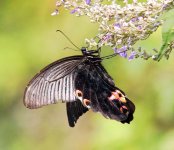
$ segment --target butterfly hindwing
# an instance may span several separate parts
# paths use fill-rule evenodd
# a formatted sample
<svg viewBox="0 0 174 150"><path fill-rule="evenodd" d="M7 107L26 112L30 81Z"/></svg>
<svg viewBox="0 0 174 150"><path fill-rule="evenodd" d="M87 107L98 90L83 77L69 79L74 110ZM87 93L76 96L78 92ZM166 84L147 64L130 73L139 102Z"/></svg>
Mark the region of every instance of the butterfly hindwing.
<svg viewBox="0 0 174 150"><path fill-rule="evenodd" d="M129 123L133 118L133 113L135 108L134 105L125 95L120 89L116 87L112 79L108 74L102 65L102 64L98 63L97 65L87 61L82 68L83 69L78 68L78 75L76 76L75 85L75 89L81 91L83 96L82 96L81 100L84 105L86 104L85 101L88 100L89 107L94 111L96 112L100 112L104 117L120 121L123 123L125 122ZM116 97L115 98L110 100L109 97L111 97L113 93L117 96L119 94L120 94L120 98ZM127 110L127 112L123 112L123 108Z"/></svg>
<svg viewBox="0 0 174 150"><path fill-rule="evenodd" d="M91 95L93 91L93 89L97 87L97 82L91 82L90 75L92 73L91 66L90 62L86 61L85 61L78 66L75 75L76 73L75 84L75 95L78 100L77 100L73 102L69 102L66 104L67 108L67 113L69 124L71 127L75 126L75 124L81 115L87 111L88 111L89 108L91 108L91 104L90 99L91 101Z"/></svg>
<svg viewBox="0 0 174 150"><path fill-rule="evenodd" d="M66 103L67 113L68 120L70 127L74 127L75 125L75 124L81 115L82 115L89 110L87 109L89 108L84 107L81 102L80 100L75 100L77 101L69 102Z"/></svg>

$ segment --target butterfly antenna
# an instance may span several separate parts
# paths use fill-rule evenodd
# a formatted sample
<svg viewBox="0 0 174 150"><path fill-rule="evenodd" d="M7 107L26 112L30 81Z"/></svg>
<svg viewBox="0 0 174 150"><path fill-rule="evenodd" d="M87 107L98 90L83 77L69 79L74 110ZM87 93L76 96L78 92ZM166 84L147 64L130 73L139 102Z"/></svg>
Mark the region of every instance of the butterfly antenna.
<svg viewBox="0 0 174 150"><path fill-rule="evenodd" d="M60 30L56 30L56 32L60 32L63 36L64 35L65 38L75 47L80 50L80 48L75 45L72 41L64 32Z"/></svg>
<svg viewBox="0 0 174 150"><path fill-rule="evenodd" d="M107 59L109 59L119 54L120 53L115 53L110 55L102 57L101 58L102 60Z"/></svg>
<svg viewBox="0 0 174 150"><path fill-rule="evenodd" d="M69 49L75 51L79 51L79 50L71 48L72 47L65 47L64 50Z"/></svg>

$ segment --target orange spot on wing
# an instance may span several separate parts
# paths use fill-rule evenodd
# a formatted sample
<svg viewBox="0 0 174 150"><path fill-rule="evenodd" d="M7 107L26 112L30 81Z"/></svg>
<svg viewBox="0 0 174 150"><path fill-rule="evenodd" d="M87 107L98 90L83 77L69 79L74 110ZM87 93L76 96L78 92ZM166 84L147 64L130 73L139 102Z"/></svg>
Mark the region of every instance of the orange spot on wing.
<svg viewBox="0 0 174 150"><path fill-rule="evenodd" d="M110 100L114 100L115 98L115 96L113 94L109 97L107 98Z"/></svg>
<svg viewBox="0 0 174 150"><path fill-rule="evenodd" d="M118 92L112 92L115 97L115 99L119 99L120 97L119 98Z"/></svg>
<svg viewBox="0 0 174 150"><path fill-rule="evenodd" d="M121 106L120 109L121 113L125 113L126 114L128 110L129 109L125 106Z"/></svg>
<svg viewBox="0 0 174 150"><path fill-rule="evenodd" d="M126 100L124 95L118 90L117 89L116 91L111 93L113 94L109 97L107 98L110 100L114 100L115 99L121 101L122 103L126 103Z"/></svg>
<svg viewBox="0 0 174 150"><path fill-rule="evenodd" d="M125 98L126 97L121 97L119 100L124 103L126 103L127 102Z"/></svg>
<svg viewBox="0 0 174 150"><path fill-rule="evenodd" d="M90 108L90 104L91 104L90 100L86 99L83 99L83 102L85 107Z"/></svg>
<svg viewBox="0 0 174 150"><path fill-rule="evenodd" d="M75 93L76 96L78 97L82 97L83 94L82 93L80 90L76 90Z"/></svg>

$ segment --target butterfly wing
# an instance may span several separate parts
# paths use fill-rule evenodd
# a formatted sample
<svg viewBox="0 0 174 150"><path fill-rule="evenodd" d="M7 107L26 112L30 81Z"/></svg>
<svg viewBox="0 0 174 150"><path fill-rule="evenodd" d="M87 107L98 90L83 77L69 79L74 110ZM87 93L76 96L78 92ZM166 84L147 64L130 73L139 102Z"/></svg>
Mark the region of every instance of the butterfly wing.
<svg viewBox="0 0 174 150"><path fill-rule="evenodd" d="M75 72L76 68L83 60L83 56L79 55L81 56L73 56L64 58L52 63L43 69L30 81L25 90L24 97L24 105L29 108L32 109L41 107L45 105L58 103L58 101L67 102L75 101L76 99L74 95L74 88Z"/></svg>
<svg viewBox="0 0 174 150"><path fill-rule="evenodd" d="M89 61L82 67L81 66L82 69L78 68L78 73L75 82L75 90L81 91L82 95L82 96L81 100L83 105L88 108L89 106L93 111L98 112L100 112L104 117L112 119L119 121L123 123L127 122L128 123L133 119L133 115L135 108L134 104L125 96L124 92L117 87L115 85L112 79L108 74L104 68L100 63L93 63Z"/></svg>
<svg viewBox="0 0 174 150"><path fill-rule="evenodd" d="M84 107L81 102L81 101L77 99L77 100L72 102L68 102L66 103L67 113L68 120L70 127L74 127L75 125L75 124L81 115L82 115L88 111L88 108Z"/></svg>

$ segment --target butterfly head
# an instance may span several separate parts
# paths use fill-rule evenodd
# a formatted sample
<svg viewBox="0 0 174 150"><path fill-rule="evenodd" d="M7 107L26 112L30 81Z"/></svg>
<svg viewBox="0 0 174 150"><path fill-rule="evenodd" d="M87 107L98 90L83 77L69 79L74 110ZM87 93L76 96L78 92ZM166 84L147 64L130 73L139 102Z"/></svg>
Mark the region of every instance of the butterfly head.
<svg viewBox="0 0 174 150"><path fill-rule="evenodd" d="M131 123L129 122L133 120L133 114L135 110L135 106L123 93L119 90L115 90L117 91L112 92L111 96L109 97L108 98L110 102L113 112L114 112L114 109L116 113L114 113L111 115L111 119L115 119L123 123Z"/></svg>
<svg viewBox="0 0 174 150"><path fill-rule="evenodd" d="M89 50L85 47L83 47L82 46L81 51L84 56L98 56L99 58L99 55L100 49L94 50Z"/></svg>
<svg viewBox="0 0 174 150"><path fill-rule="evenodd" d="M82 47L81 50L82 53L85 58L88 58L86 59L87 61L90 60L90 62L96 63L97 62L101 62L102 60L100 57L100 48L95 50L89 50L85 47Z"/></svg>

